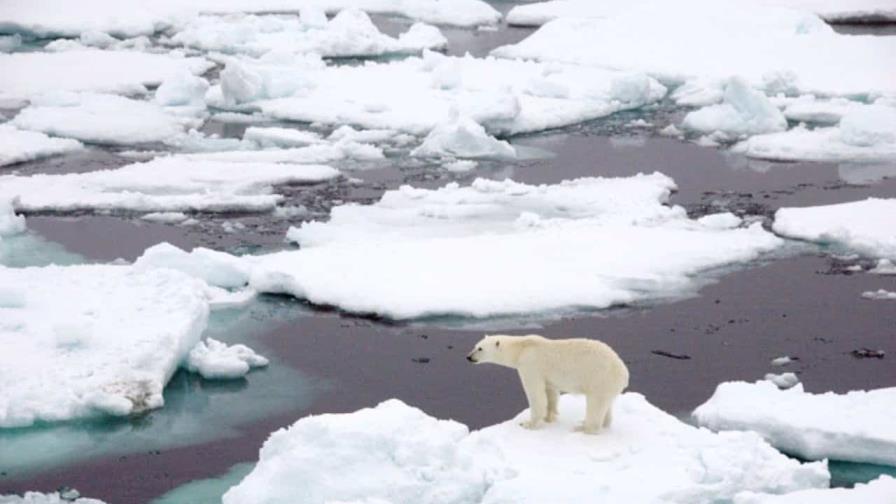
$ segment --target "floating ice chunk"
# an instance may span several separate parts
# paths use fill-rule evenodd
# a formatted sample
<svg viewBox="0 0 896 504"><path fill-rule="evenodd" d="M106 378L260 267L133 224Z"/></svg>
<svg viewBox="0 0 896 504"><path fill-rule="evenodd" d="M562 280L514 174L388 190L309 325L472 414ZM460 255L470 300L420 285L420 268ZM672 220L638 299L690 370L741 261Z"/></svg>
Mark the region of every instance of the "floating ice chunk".
<svg viewBox="0 0 896 504"><path fill-rule="evenodd" d="M776 233L788 237L844 247L853 252L876 258L896 259L896 199L884 199L870 198L865 200L839 204L799 208L781 208L776 213L772 228Z"/></svg>
<svg viewBox="0 0 896 504"><path fill-rule="evenodd" d="M776 366L783 366L788 364L792 362L797 359L790 356L782 356L772 359L770 362L771 365Z"/></svg>
<svg viewBox="0 0 896 504"><path fill-rule="evenodd" d="M331 141L348 141L362 143L377 143L386 142L394 139L398 135L397 131L385 129L357 130L347 125L343 125L336 129L326 138Z"/></svg>
<svg viewBox="0 0 896 504"><path fill-rule="evenodd" d="M152 222L167 223L179 223L188 219L188 216L182 212L154 212L141 216L141 219Z"/></svg>
<svg viewBox="0 0 896 504"><path fill-rule="evenodd" d="M887 144L896 147L896 108L884 106L868 106L854 109L843 116L840 123L841 140L847 144L860 147L870 147L882 144Z"/></svg>
<svg viewBox="0 0 896 504"><path fill-rule="evenodd" d="M152 142L163 142L182 134L185 127L199 124L170 114L156 104L113 95L85 94L48 95L23 110L9 123L22 129L37 131L57 136L67 137L91 143L121 145Z"/></svg>
<svg viewBox="0 0 896 504"><path fill-rule="evenodd" d="M438 420L395 399L349 414L310 416L272 434L260 450L260 460L251 473L224 495L223 504L272 503L292 499L299 491L307 504L341 501L470 503L621 502L716 502L729 500L743 490L778 493L828 486L829 474L824 463L801 464L782 455L751 433L714 433L689 426L649 404L642 395L628 392L615 401L613 427L597 436L587 436L573 431L574 423L584 415L584 398L565 395L560 397L558 421L535 432L520 428L518 418L470 433L466 426L450 420ZM651 482L644 485L645 474Z"/></svg>
<svg viewBox="0 0 896 504"><path fill-rule="evenodd" d="M247 267L235 257L229 254L201 247L196 248L188 253L168 243L161 243L148 248L134 263L134 268L141 271L156 268L168 268L180 271L201 279L211 285L226 288L237 288L245 286L248 282L250 274Z"/></svg>
<svg viewBox="0 0 896 504"><path fill-rule="evenodd" d="M146 85L156 85L168 78L186 71L195 74L200 74L212 67L212 63L202 58L179 58L173 56L132 51L107 51L91 49L53 53L35 52L22 52L10 54L0 54L0 65L4 70L0 83L0 98L27 98L51 92L68 91L88 91L133 94L146 93Z"/></svg>
<svg viewBox="0 0 896 504"><path fill-rule="evenodd" d="M875 267L870 270L869 269L869 273L883 275L896 275L896 265L893 260L887 259L879 259Z"/></svg>
<svg viewBox="0 0 896 504"><path fill-rule="evenodd" d="M711 214L697 219L697 221L705 226L715 229L732 229L738 227L743 223L743 219L729 212L724 212L722 213Z"/></svg>
<svg viewBox="0 0 896 504"><path fill-rule="evenodd" d="M699 425L716 430L747 430L757 432L776 448L809 460L831 459L857 462L896 465L896 429L891 416L896 406L896 388L886 388L867 391L855 391L844 394L827 393L813 394L805 392L801 383L782 391L772 382L760 381L755 383L727 382L720 384L711 398L695 410L693 415Z"/></svg>
<svg viewBox="0 0 896 504"><path fill-rule="evenodd" d="M774 132L786 130L787 122L783 114L768 99L764 94L751 88L747 82L739 78L732 78L726 84L723 96L723 103L716 105L711 105L689 113L684 118L682 126L687 129L708 133L719 131L735 136Z"/></svg>
<svg viewBox="0 0 896 504"><path fill-rule="evenodd" d="M322 143L299 147L279 149L269 149L257 151L239 150L224 152L213 152L185 155L185 159L238 163L326 163L345 159L364 160L370 161L383 159L385 156L382 149L373 145L343 140L332 143ZM271 140L270 135L266 140Z"/></svg>
<svg viewBox="0 0 896 504"><path fill-rule="evenodd" d="M188 351L198 340L205 327L208 311L204 284L178 272L167 270L139 272L128 266L92 265L82 266L27 268L0 268L0 286L22 291L25 301L22 306L0 307L0 343L4 349L0 358L0 427L22 427L41 421L59 421L101 414L123 415L163 406L162 390Z"/></svg>
<svg viewBox="0 0 896 504"><path fill-rule="evenodd" d="M57 492L50 493L32 492L25 492L22 496L16 495L0 495L0 503L5 504L105 504L104 502L96 499L79 497L70 497L67 492L63 491L64 496Z"/></svg>
<svg viewBox="0 0 896 504"><path fill-rule="evenodd" d="M860 37L837 34L818 17L805 11L774 7L758 8L755 1L730 1L692 0L684 2L668 2L660 0L644 0L636 2L610 2L615 8L613 15L601 18L559 18L545 24L535 33L517 44L496 49L491 53L498 56L590 65L647 73L665 82L681 82L693 79L722 80L741 74L755 88L765 85L768 77L786 70L790 88L800 93L818 93L822 95L893 95L896 91L896 80L892 79L896 63L886 56L896 52L896 41L883 37ZM608 7L608 2L591 2L598 9Z"/></svg>
<svg viewBox="0 0 896 504"><path fill-rule="evenodd" d="M891 476L883 475L865 484L859 482L852 488L808 489L782 494L773 494L750 492L743 492L736 494L732 504L804 504L808 503L817 504L890 504L896 501L896 480Z"/></svg>
<svg viewBox="0 0 896 504"><path fill-rule="evenodd" d="M673 124L669 124L669 125L660 130L659 133L664 136L677 137L683 137L684 133Z"/></svg>
<svg viewBox="0 0 896 504"><path fill-rule="evenodd" d="M198 373L205 379L231 379L244 377L252 368L268 366L269 360L255 353L251 348L241 344L230 345L211 338L208 338L197 343L189 353L186 360L186 366L188 370Z"/></svg>
<svg viewBox="0 0 896 504"><path fill-rule="evenodd" d="M318 133L290 128L274 127L248 127L244 133L243 139L257 143L261 148L281 148L300 147L309 145L322 143L322 138Z"/></svg>
<svg viewBox="0 0 896 504"><path fill-rule="evenodd" d="M864 162L896 159L896 142L887 142L870 145L857 145L846 142L841 127L833 127L810 129L799 126L787 131L753 136L733 146L731 150L753 158L789 161L807 160L812 161L851 161ZM846 138L855 139L867 138L862 130L853 130ZM850 134L859 134L855 137L849 137Z"/></svg>
<svg viewBox="0 0 896 504"><path fill-rule="evenodd" d="M314 183L338 177L339 172L327 166L265 163L236 163L196 160L178 157L170 157L128 165L119 169L60 175L41 174L30 176L0 175L0 200L18 198L14 205L21 211L67 211L84 210L149 212L201 211L224 212L237 210L244 211L271 211L283 197L272 193L271 185L290 183Z"/></svg>
<svg viewBox="0 0 896 504"><path fill-rule="evenodd" d="M0 237L10 235L21 233L26 229L25 217L15 213L12 202L8 200L0 199Z"/></svg>
<svg viewBox="0 0 896 504"><path fill-rule="evenodd" d="M188 72L182 72L165 79L155 92L154 101L160 105L167 106L181 106L185 105L200 106L204 107L205 104L204 97L209 87L209 82Z"/></svg>
<svg viewBox="0 0 896 504"><path fill-rule="evenodd" d="M52 138L42 133L20 130L7 124L0 124L0 167L20 162L29 161L76 151L83 149L83 145L76 140L68 139Z"/></svg>
<svg viewBox="0 0 896 504"><path fill-rule="evenodd" d="M469 160L457 160L441 164L442 167L450 172L457 173L462 173L471 171L476 168L479 164L475 161Z"/></svg>
<svg viewBox="0 0 896 504"><path fill-rule="evenodd" d="M773 383L780 389L787 389L791 388L800 382L800 381L796 374L791 372L787 372L785 373L777 374L769 373L765 375L764 379Z"/></svg>
<svg viewBox="0 0 896 504"><path fill-rule="evenodd" d="M212 311L246 306L255 299L257 294L254 290L248 288L233 291L209 285L206 292L210 308Z"/></svg>
<svg viewBox="0 0 896 504"><path fill-rule="evenodd" d="M879 289L876 291L867 291L862 293L862 297L867 299L878 300L896 300L896 292L888 291L884 289Z"/></svg>
<svg viewBox="0 0 896 504"><path fill-rule="evenodd" d="M853 100L842 98L834 98L827 100L816 99L813 95L804 95L788 103L782 112L786 118L793 121L826 124L838 124L842 117L853 111L870 106Z"/></svg>
<svg viewBox="0 0 896 504"><path fill-rule="evenodd" d="M314 15L310 19L311 25L305 22L306 17L260 16L201 16L192 20L170 39L170 43L207 51L218 51L234 54L246 54L257 57L272 51L292 53L312 53L327 57L354 57L417 53L424 49L443 48L448 42L437 28L419 23L412 26L409 31L397 39L384 34L374 25L366 13L356 8L341 10L332 20L320 24L320 18Z"/></svg>
<svg viewBox="0 0 896 504"><path fill-rule="evenodd" d="M516 151L508 142L491 137L481 125L469 118L455 115L448 122L437 125L426 137L420 146L411 151L411 155L421 157L434 156L468 158L516 158Z"/></svg>

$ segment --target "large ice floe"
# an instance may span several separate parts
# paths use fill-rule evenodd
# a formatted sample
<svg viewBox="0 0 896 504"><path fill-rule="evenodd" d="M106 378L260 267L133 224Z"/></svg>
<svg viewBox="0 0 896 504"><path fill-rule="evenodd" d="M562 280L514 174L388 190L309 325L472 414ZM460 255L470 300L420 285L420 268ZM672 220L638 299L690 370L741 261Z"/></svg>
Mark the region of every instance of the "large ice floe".
<svg viewBox="0 0 896 504"><path fill-rule="evenodd" d="M83 145L78 141L71 139L52 138L42 133L20 130L7 124L0 124L0 167L16 163L44 158L76 151L83 149Z"/></svg>
<svg viewBox="0 0 896 504"><path fill-rule="evenodd" d="M424 49L434 49L446 46L447 41L437 28L421 23L411 26L408 32L396 38L383 34L363 11L356 9L345 9L328 21L323 11L305 9L298 18L291 16L203 16L195 18L171 37L169 43L207 51L216 51L260 56L270 51L281 51L299 53L313 53L328 57L376 56L392 54L418 53Z"/></svg>
<svg viewBox="0 0 896 504"><path fill-rule="evenodd" d="M478 123L490 134L513 134L563 126L601 117L621 110L637 108L657 101L667 94L665 87L646 75L568 65L545 64L489 58L452 57L426 50L422 57L353 66L326 66L319 58L270 56L256 60L231 58L221 74L221 84L212 88L208 95L209 103L216 107L259 110L266 115L277 119L337 125L349 124L370 129L389 129L422 135L451 120L453 111Z"/></svg>
<svg viewBox="0 0 896 504"><path fill-rule="evenodd" d="M781 495L751 492L743 492L737 495L732 504L889 504L896 502L896 479L890 476L884 475L866 484L860 483L856 484L854 488L807 489Z"/></svg>
<svg viewBox="0 0 896 504"><path fill-rule="evenodd" d="M896 260L896 199L869 198L865 200L838 204L798 208L781 208L776 212L772 230L783 236L815 242L825 245L831 245L874 258Z"/></svg>
<svg viewBox="0 0 896 504"><path fill-rule="evenodd" d="M552 0L515 6L508 12L506 19L509 24L521 26L539 26L549 21L559 18L607 18L630 8L645 0L605 0L597 2L592 0ZM814 12L829 22L879 22L896 21L896 5L890 0L855 0L848 2L833 0L754 0L755 9L766 7L787 7Z"/></svg>
<svg viewBox="0 0 896 504"><path fill-rule="evenodd" d="M373 205L346 204L333 209L329 222L309 222L290 230L286 238L301 245L301 250L245 258L252 266L250 285L261 292L287 293L317 304L336 306L351 312L375 313L398 319L447 314L482 317L586 308L601 308L689 292L699 285L699 273L730 264L753 260L776 248L782 241L757 225L737 227L739 220L725 226L687 218L684 208L665 204L675 182L660 173L622 178L586 178L539 186L479 179L466 188L453 183L436 191L406 186L387 193Z"/></svg>
<svg viewBox="0 0 896 504"><path fill-rule="evenodd" d="M66 0L45 0L37 3L27 0L4 0L0 5L0 33L19 33L40 37L63 36L76 37L84 33L107 33L117 37L131 37L151 34L182 25L195 17L199 13L230 13L299 12L311 9L334 14L349 8L357 8L369 13L394 14L430 23L463 26L489 25L497 23L501 18L500 13L482 0L307 0L299 1L293 0L194 0L188 3L178 0L160 0L149 3L139 0L82 0L76 5Z"/></svg>
<svg viewBox="0 0 896 504"><path fill-rule="evenodd" d="M785 391L768 381L753 382L728 382L720 384L711 398L695 410L693 415L698 424L716 430L746 430L759 433L771 444L782 451L811 460L830 459L879 464L896 465L896 425L892 420L892 413L896 408L896 387L839 394L832 393L814 394L805 392L801 383Z"/></svg>
<svg viewBox="0 0 896 504"><path fill-rule="evenodd" d="M336 169L321 165L210 161L175 157L162 157L149 162L132 164L117 169L67 174L40 174L28 176L0 175L0 199L14 200L15 209L28 212L51 211L113 211L136 212L206 211L213 212L246 211L255 212L272 210L283 197L273 192L272 185L291 183L313 183L331 179L340 175Z"/></svg>
<svg viewBox="0 0 896 504"><path fill-rule="evenodd" d="M259 462L249 475L223 495L224 504L261 504L297 500L309 504L331 502L438 502L446 504L578 502L727 502L739 492L749 490L776 494L828 486L829 476L825 462L804 464L783 456L753 433L715 433L687 425L651 405L641 394L627 393L616 400L613 427L599 435L589 436L573 431L575 421L584 414L584 398L561 395L558 422L533 432L517 425L524 413L512 420L471 433L465 425L449 420L436 419L395 399L350 414L310 416L272 434L262 447Z"/></svg>
<svg viewBox="0 0 896 504"><path fill-rule="evenodd" d="M129 266L107 265L82 265L21 268L0 267L0 388L0 427L23 427L39 422L61 421L103 414L125 415L162 406L162 389L204 330L209 310L204 283L179 272L168 270L137 271Z"/></svg>
<svg viewBox="0 0 896 504"><path fill-rule="evenodd" d="M185 72L200 74L214 65L203 58L183 57L134 51L107 51L91 49L57 52L21 52L9 54L0 54L0 68L4 69L0 77L0 99L24 99L51 92L68 91L85 91L139 94L148 92L146 86L158 85L167 78Z"/></svg>
<svg viewBox="0 0 896 504"><path fill-rule="evenodd" d="M687 0L680 2L644 0L604 18L590 19L561 18L547 23L531 36L516 44L495 49L492 54L507 57L601 66L623 70L645 72L668 83L698 80L710 88L735 75L742 75L750 85L777 92L812 93L821 95L874 96L896 94L896 81L892 78L896 65L896 37L854 36L838 34L818 17L810 12L775 7L757 8L756 2L747 0Z"/></svg>

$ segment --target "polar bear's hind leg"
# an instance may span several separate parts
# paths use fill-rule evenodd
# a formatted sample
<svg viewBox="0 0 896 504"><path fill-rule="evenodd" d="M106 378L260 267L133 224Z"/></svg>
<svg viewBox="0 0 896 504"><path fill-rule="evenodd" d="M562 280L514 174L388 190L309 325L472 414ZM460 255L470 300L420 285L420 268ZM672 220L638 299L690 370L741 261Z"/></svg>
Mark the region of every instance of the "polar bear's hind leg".
<svg viewBox="0 0 896 504"><path fill-rule="evenodd" d="M558 397L558 393L557 389L549 385L546 387L547 401L547 414L545 418L546 422L550 423L555 421L558 415L557 408Z"/></svg>
<svg viewBox="0 0 896 504"><path fill-rule="evenodd" d="M595 434L600 431L604 423L611 401L602 395L591 393L586 396L586 417L581 427L576 429L588 434Z"/></svg>

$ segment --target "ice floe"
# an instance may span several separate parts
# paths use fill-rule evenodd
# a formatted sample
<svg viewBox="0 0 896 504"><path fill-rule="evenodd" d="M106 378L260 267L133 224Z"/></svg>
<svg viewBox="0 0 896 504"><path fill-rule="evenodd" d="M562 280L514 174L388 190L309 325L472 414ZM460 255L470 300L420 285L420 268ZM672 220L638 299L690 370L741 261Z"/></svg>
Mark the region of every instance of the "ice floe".
<svg viewBox="0 0 896 504"><path fill-rule="evenodd" d="M299 497L308 504L340 501L363 502L521 503L568 502L713 502L730 500L739 491L781 493L828 486L829 475L824 462L803 464L783 456L753 433L714 433L687 425L651 405L641 394L627 393L616 400L613 427L599 435L589 436L573 431L574 424L584 413L584 398L561 395L557 422L534 432L518 426L518 418L473 432L458 422L436 419L395 399L350 414L310 416L272 434L262 447L259 462L251 473L224 495L224 504L281 502Z"/></svg>
<svg viewBox="0 0 896 504"><path fill-rule="evenodd" d="M239 344L230 345L212 338L206 338L190 350L185 363L187 370L200 374L205 379L232 379L244 377L252 368L268 366L269 360L256 353L250 348L245 345Z"/></svg>
<svg viewBox="0 0 896 504"><path fill-rule="evenodd" d="M0 342L4 350L0 355L0 427L23 427L39 422L60 421L103 414L124 415L163 406L162 390L182 360L199 339L205 327L209 310L203 283L179 272L168 270L137 271L130 266L84 265L22 268L0 267Z"/></svg>
<svg viewBox="0 0 896 504"><path fill-rule="evenodd" d="M205 104L204 96L210 86L206 79L196 76L189 72L184 71L170 76L165 79L156 90L154 97L154 101L160 105L165 106L199 106L204 108Z"/></svg>
<svg viewBox="0 0 896 504"><path fill-rule="evenodd" d="M77 492L73 495L70 490L64 491L60 492L47 493L35 492L26 492L22 495L0 495L0 504L105 504L105 502L95 499L76 496Z"/></svg>
<svg viewBox="0 0 896 504"><path fill-rule="evenodd" d="M18 215L15 212L12 202L8 200L0 199L0 237L10 235L21 233L26 229L26 224L24 216Z"/></svg>
<svg viewBox="0 0 896 504"><path fill-rule="evenodd" d="M773 383L780 389L787 389L792 387L799 383L800 381L796 374L791 372L787 372L778 374L770 373L765 375L764 379Z"/></svg>
<svg viewBox="0 0 896 504"><path fill-rule="evenodd" d="M870 270L869 269L869 273L883 275L896 275L896 265L893 260L883 258L879 259L875 267Z"/></svg>
<svg viewBox="0 0 896 504"><path fill-rule="evenodd" d="M253 126L246 129L243 136L244 140L251 141L263 148L284 148L301 147L309 145L323 143L323 139L320 134L310 131L305 131L291 128L275 127L257 127Z"/></svg>
<svg viewBox="0 0 896 504"><path fill-rule="evenodd" d="M867 299L878 300L896 300L896 292L885 290L887 289L879 289L876 291L866 291L862 293L862 297Z"/></svg>
<svg viewBox="0 0 896 504"><path fill-rule="evenodd" d="M684 118L682 126L686 129L707 133L720 132L735 138L739 136L782 131L787 129L787 120L778 108L774 106L762 92L752 89L747 82L740 78L732 78L726 83L721 104L710 105L689 113Z"/></svg>
<svg viewBox="0 0 896 504"><path fill-rule="evenodd" d="M816 93L824 95L875 96L896 94L896 81L892 77L896 65L892 56L896 50L896 37L883 37L840 35L810 12L775 7L759 8L751 1L731 1L696 0L681 2L646 0L620 9L612 16L596 19L559 18L544 25L535 33L517 44L496 49L492 54L504 57L594 65L632 71L646 72L666 83L700 80L716 83L740 74L754 87L764 86L775 92L786 90L792 93Z"/></svg>
<svg viewBox="0 0 896 504"><path fill-rule="evenodd" d="M838 204L798 208L781 208L776 213L772 228L777 233L783 236L846 248L850 251L875 258L896 259L896 199L869 198L865 200Z"/></svg>
<svg viewBox="0 0 896 504"><path fill-rule="evenodd" d="M720 384L711 398L695 410L693 415L698 424L716 430L747 430L759 433L770 443L780 450L811 460L829 459L869 463L896 465L896 425L892 421L892 413L896 408L896 388L886 388L867 391L854 391L844 394L827 393L813 394L804 391L802 383L783 391L770 381L759 381L755 383L739 382L728 382Z"/></svg>
<svg viewBox="0 0 896 504"><path fill-rule="evenodd" d="M481 125L471 119L455 115L445 123L439 124L425 137L421 145L411 151L411 155L423 157L432 156L467 158L516 158L516 151L508 142L491 137Z"/></svg>
<svg viewBox="0 0 896 504"><path fill-rule="evenodd" d="M21 52L9 54L0 54L0 65L4 70L0 77L0 99L25 99L46 93L64 91L82 91L107 92L133 95L146 93L148 85L159 85L166 79L186 71L195 74L200 74L212 67L212 63L202 58L189 57L178 57L166 54L156 54L134 51L108 51L88 49L59 52Z"/></svg>
<svg viewBox="0 0 896 504"><path fill-rule="evenodd" d="M0 175L0 199L13 200L15 208L21 211L125 211L145 213L162 212L208 211L213 212L244 211L255 212L272 210L283 197L272 191L272 185L290 183L315 183L339 176L338 170L323 165L208 161L172 157L128 165L118 169L68 174L40 174L28 176Z"/></svg>
<svg viewBox="0 0 896 504"><path fill-rule="evenodd" d="M896 501L896 480L891 476L883 475L867 483L857 483L854 488L807 489L780 495L751 492L743 492L736 495L733 504L873 504L890 504Z"/></svg>
<svg viewBox="0 0 896 504"><path fill-rule="evenodd" d="M229 254L201 247L197 247L188 253L168 243L161 243L148 248L134 263L134 267L139 270L147 270L160 267L174 269L201 279L210 285L225 288L239 288L244 286L248 283L250 274L249 268L237 258Z"/></svg>
<svg viewBox="0 0 896 504"><path fill-rule="evenodd" d="M6 124L0 124L0 167L21 162L34 160L81 150L83 146L80 142L70 139L52 138L42 133L21 130Z"/></svg>
<svg viewBox="0 0 896 504"><path fill-rule="evenodd" d="M437 28L420 23L413 25L407 32L396 38L383 34L363 11L352 8L341 11L329 22L326 17L306 19L306 14L313 14L313 10L306 10L300 17L290 16L201 16L194 19L169 39L168 43L206 51L217 51L232 54L245 54L258 57L270 51L319 54L324 57L352 57L418 53L424 49L444 48L448 42Z"/></svg>
<svg viewBox="0 0 896 504"><path fill-rule="evenodd" d="M387 129L422 135L451 120L454 111L479 123L489 134L512 134L558 127L605 116L621 110L639 108L665 97L666 89L655 80L643 75L576 66L470 57L451 57L428 51L423 56L357 66L326 66L318 60L307 57L252 60L231 58L221 76L221 84L212 88L207 97L212 105L243 110L259 110L267 116L278 119L336 125L347 124L372 129Z"/></svg>

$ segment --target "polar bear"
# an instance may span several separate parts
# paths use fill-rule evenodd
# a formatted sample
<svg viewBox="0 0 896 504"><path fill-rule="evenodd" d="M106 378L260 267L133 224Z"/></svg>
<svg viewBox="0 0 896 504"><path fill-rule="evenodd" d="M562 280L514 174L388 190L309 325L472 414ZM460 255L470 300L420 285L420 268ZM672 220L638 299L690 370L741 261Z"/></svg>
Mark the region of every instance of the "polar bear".
<svg viewBox="0 0 896 504"><path fill-rule="evenodd" d="M612 424L611 410L614 399L628 386L629 373L625 364L612 348L600 341L580 338L553 340L536 335L519 336L501 335L486 335L466 357L472 363L491 363L513 368L518 371L530 409L530 420L521 424L524 428L537 429L542 421L553 422L557 416L557 398L559 392L584 394L587 402L585 422L577 429L587 433L596 433Z"/></svg>

